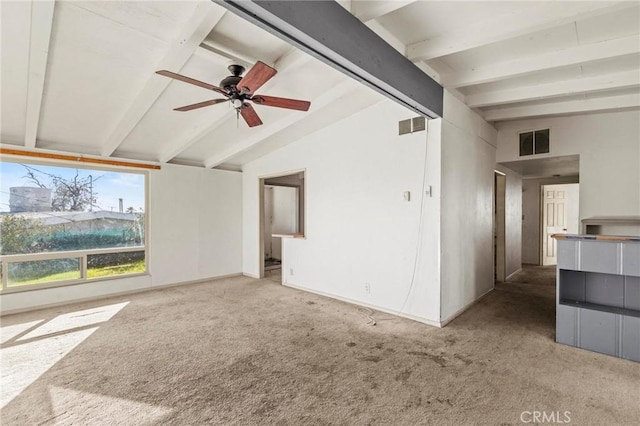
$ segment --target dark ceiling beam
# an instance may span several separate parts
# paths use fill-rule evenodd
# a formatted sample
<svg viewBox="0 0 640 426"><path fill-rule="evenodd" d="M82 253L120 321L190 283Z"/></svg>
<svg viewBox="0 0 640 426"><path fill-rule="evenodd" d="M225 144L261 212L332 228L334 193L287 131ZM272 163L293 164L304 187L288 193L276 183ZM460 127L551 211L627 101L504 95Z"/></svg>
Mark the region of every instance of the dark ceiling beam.
<svg viewBox="0 0 640 426"><path fill-rule="evenodd" d="M388 44L358 19L334 1L312 0L297 1L243 0L212 0L224 7L335 68L421 115L431 118L441 117L443 112L443 88L408 59Z"/></svg>

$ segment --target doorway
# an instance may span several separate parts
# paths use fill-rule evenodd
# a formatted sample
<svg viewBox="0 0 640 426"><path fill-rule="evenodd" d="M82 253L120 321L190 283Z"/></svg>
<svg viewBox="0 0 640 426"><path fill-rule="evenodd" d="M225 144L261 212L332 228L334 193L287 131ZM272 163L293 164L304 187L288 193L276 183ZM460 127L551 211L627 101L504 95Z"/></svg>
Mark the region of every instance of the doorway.
<svg viewBox="0 0 640 426"><path fill-rule="evenodd" d="M494 245L493 249L494 255L494 279L497 281L504 281L506 273L505 270L506 255L505 250L505 212L506 190L506 175L496 170L494 173L494 204L493 209L494 213L493 222Z"/></svg>
<svg viewBox="0 0 640 426"><path fill-rule="evenodd" d="M260 178L260 278L268 278L274 281L282 282L283 246L283 239L290 238L299 238L304 236L305 217L304 213L305 197L305 171Z"/></svg>
<svg viewBox="0 0 640 426"><path fill-rule="evenodd" d="M567 184L541 185L540 201L541 211L540 233L541 237L540 248L541 251L540 256L543 266L557 264L557 241L551 236L554 234L578 234L580 229L579 222L579 183Z"/></svg>

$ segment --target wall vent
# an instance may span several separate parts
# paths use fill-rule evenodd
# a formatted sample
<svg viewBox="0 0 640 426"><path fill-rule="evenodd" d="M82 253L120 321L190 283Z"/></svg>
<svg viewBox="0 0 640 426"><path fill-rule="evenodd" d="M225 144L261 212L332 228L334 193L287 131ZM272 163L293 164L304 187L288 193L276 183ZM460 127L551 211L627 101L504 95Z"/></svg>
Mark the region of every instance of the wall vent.
<svg viewBox="0 0 640 426"><path fill-rule="evenodd" d="M426 130L426 121L425 117L419 116L411 119L407 119L405 120L399 121L399 135L403 135Z"/></svg>
<svg viewBox="0 0 640 426"><path fill-rule="evenodd" d="M425 117L419 116L418 117L414 117L412 120L412 131L415 132L422 131L426 129L426 122Z"/></svg>
<svg viewBox="0 0 640 426"><path fill-rule="evenodd" d="M412 132L412 124L411 119L407 119L405 120L399 121L399 135L401 135L408 134Z"/></svg>

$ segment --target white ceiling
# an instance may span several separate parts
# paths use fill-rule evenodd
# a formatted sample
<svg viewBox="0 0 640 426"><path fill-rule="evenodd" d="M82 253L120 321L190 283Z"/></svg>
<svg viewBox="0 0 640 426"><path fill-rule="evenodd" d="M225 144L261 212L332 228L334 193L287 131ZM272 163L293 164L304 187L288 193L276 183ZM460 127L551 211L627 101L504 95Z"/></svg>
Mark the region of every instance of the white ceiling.
<svg viewBox="0 0 640 426"><path fill-rule="evenodd" d="M541 158L521 160L509 162L504 162L500 164L514 171L519 174L524 178L537 178L567 176L579 176L579 155L570 155L568 156L562 156Z"/></svg>
<svg viewBox="0 0 640 426"><path fill-rule="evenodd" d="M1 143L41 149L211 167L241 168L244 164L381 99L379 95L209 1L146 1L137 2L35 1L1 1ZM491 122L549 115L562 115L624 109L640 109L640 2L534 1L375 1L353 0L340 3L416 64ZM278 74L259 91L265 94L311 100L312 106L308 113L256 106L265 125L249 129L225 103L185 113L173 112L173 108L218 97L210 91L156 75L155 70L165 69L215 84L229 74L226 67L233 62L250 67L258 59L277 68Z"/></svg>

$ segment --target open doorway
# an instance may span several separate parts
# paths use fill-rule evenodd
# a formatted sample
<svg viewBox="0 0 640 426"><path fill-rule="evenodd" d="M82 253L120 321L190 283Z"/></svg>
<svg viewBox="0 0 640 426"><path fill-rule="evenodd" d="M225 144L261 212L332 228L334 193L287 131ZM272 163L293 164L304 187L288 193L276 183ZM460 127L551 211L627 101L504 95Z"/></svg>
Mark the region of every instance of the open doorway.
<svg viewBox="0 0 640 426"><path fill-rule="evenodd" d="M506 187L506 174L495 170L494 175L494 218L493 222L494 246L493 250L494 254L494 279L497 281L504 281L506 273L505 262L506 262L505 243L506 222L505 215Z"/></svg>
<svg viewBox="0 0 640 426"><path fill-rule="evenodd" d="M500 163L501 167L507 167L522 177L522 224L521 233L522 237L521 258L523 266L543 266L543 244L549 242L543 234L543 212L544 206L543 187L549 185L578 184L580 180L580 155L568 155L536 158ZM578 215L579 201L577 197L571 197L571 205L567 212L570 216L576 217ZM580 233L579 228L574 230L573 226L568 226L566 232L573 233ZM567 225L579 222L568 219ZM579 186L575 186L573 190L577 195ZM548 260L547 263L551 264L554 260ZM555 247L548 246L555 251Z"/></svg>
<svg viewBox="0 0 640 426"><path fill-rule="evenodd" d="M266 177L260 178L260 250L261 254L260 277L282 282L283 244L283 239L304 237L305 217L304 213L305 197L305 172L301 171L284 175Z"/></svg>
<svg viewBox="0 0 640 426"><path fill-rule="evenodd" d="M579 220L579 183L567 184L541 185L540 190L540 204L541 208L540 221L540 255L542 266L557 264L557 241L551 237L554 234L560 234L564 233L573 234L578 234L580 229Z"/></svg>

